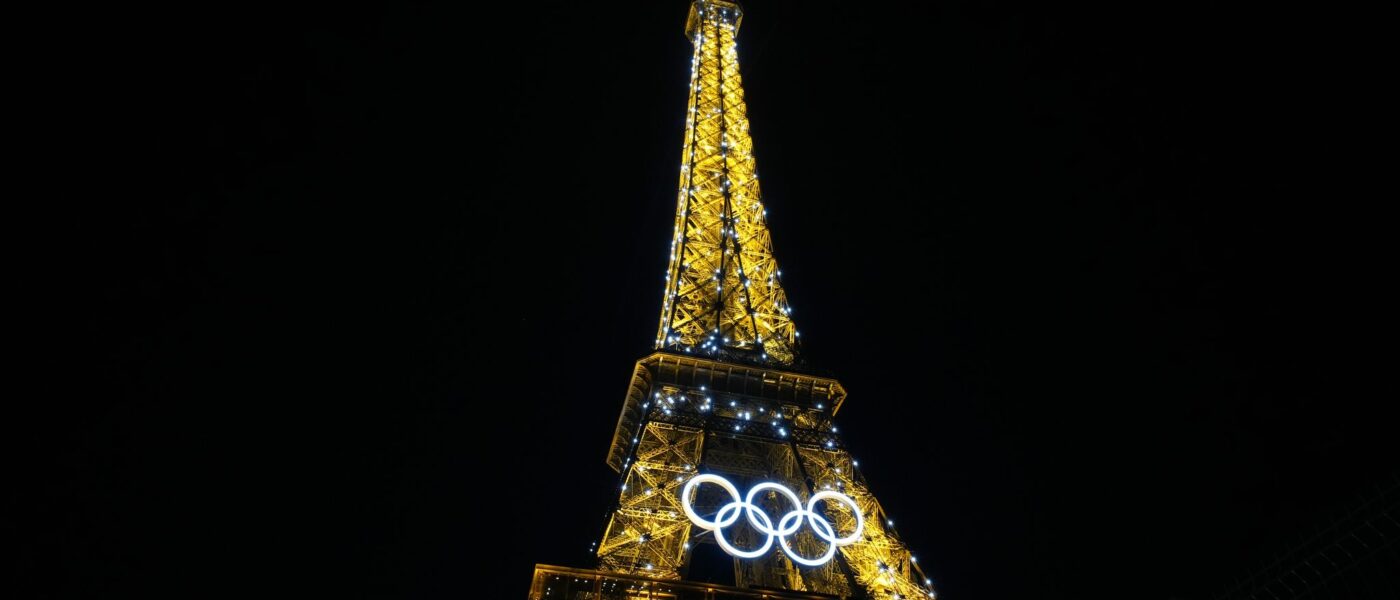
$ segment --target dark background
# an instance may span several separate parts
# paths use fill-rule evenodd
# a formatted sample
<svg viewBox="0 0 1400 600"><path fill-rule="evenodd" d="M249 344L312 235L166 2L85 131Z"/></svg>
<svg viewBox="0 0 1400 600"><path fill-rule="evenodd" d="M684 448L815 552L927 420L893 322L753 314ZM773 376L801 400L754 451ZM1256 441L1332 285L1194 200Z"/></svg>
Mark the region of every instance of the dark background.
<svg viewBox="0 0 1400 600"><path fill-rule="evenodd" d="M26 431L47 484L36 489L38 540L19 566L54 596L259 595L523 598L534 562L588 567L616 482L603 461L633 361L648 352L656 327L679 161L689 47L682 34L687 2L670 2L395 5L117 7L64 15L35 55L55 65L40 87L56 115L45 150L72 168L62 178L41 298L56 314L37 353L61 364L47 381L44 425ZM1370 186L1394 163L1363 148L1376 132L1365 16L1274 4L847 3L750 1L740 36L741 63L775 244L810 361L848 386L842 429L877 493L946 598L1209 598L1394 471L1395 436L1379 407L1394 400L1390 241L1380 209L1394 198Z"/></svg>

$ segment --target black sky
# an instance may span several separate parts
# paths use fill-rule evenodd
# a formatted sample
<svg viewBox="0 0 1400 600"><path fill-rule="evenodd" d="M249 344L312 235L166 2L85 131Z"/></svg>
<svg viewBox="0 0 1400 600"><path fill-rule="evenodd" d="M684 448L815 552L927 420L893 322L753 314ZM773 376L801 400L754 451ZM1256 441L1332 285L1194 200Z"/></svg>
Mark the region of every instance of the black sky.
<svg viewBox="0 0 1400 600"><path fill-rule="evenodd" d="M49 382L48 426L29 431L49 484L38 488L40 538L20 566L56 596L217 595L233 591L367 597L523 598L534 562L590 567L588 544L600 535L616 477L602 464L629 374L655 334L679 160L690 47L682 34L687 2L435 5L117 9L60 28L42 54L53 63L54 148L82 188L57 205L64 242L54 244L48 346L63 365ZM1361 148L1373 131L1357 15L1331 15L1269 3L1063 6L1056 3L849 3L750 1L740 37L741 65L776 250L810 360L852 393L839 422L877 493L947 598L1207 598L1395 470L1396 438L1379 407L1395 397L1387 295L1394 271L1375 181L1384 162Z"/></svg>

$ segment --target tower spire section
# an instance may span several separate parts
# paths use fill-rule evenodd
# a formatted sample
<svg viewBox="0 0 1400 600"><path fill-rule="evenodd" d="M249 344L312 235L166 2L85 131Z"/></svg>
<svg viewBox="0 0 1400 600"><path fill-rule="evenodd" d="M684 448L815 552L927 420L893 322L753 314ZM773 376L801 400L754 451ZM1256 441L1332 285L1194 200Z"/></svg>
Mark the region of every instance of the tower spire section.
<svg viewBox="0 0 1400 600"><path fill-rule="evenodd" d="M798 333L781 283L758 181L738 62L736 35L743 13L737 4L716 0L694 1L685 29L694 47L676 217L656 345L658 349L752 363L792 366L800 364Z"/></svg>

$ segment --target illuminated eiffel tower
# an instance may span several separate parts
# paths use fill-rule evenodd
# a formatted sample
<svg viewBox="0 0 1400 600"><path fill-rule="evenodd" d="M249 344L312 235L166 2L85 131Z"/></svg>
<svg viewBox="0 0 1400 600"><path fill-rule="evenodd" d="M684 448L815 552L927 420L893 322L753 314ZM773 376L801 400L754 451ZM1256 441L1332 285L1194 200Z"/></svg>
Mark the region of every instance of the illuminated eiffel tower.
<svg viewBox="0 0 1400 600"><path fill-rule="evenodd" d="M872 493L832 421L847 395L839 381L804 373L799 340L774 256L758 181L740 77L735 36L743 13L737 4L720 0L695 0L685 27L694 52L675 222L655 352L636 362L606 462L620 474L618 500L597 550L597 571L537 565L530 599L563 598L932 598L932 588ZM704 543L735 556L733 587L684 581L690 561Z"/></svg>

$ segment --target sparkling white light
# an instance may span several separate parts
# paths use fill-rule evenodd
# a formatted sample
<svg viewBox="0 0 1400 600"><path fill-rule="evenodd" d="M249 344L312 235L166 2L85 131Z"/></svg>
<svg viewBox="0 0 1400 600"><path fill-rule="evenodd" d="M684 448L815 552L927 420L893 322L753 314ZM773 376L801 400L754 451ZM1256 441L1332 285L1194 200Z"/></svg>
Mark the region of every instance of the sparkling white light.
<svg viewBox="0 0 1400 600"><path fill-rule="evenodd" d="M765 482L755 485L741 501L738 488L723 477L712 474L702 474L691 478L681 489L682 508L693 524L703 529L713 531L716 541L728 553L739 558L757 558L771 550L775 536L783 550L794 562L811 567L821 566L833 558L838 547L852 544L860 540L864 525L863 513L853 499L846 495L835 491L822 491L812 495L804 508L796 493L779 483ZM719 509L713 520L708 520L696 513L691 503L695 488L704 483L713 483L728 492L732 500ZM815 510L817 502L828 499L848 504L856 518L855 530L845 537L838 537L832 524L820 513ZM747 518L749 526L768 537L758 549L743 550L732 545L724 536L724 529L738 521L741 510ZM799 555L790 545L788 538L800 529L805 518L806 523L811 525L814 536L827 542L827 549L820 557L810 558ZM772 520L754 501L757 494L765 490L773 490L788 500L794 508L779 519L776 529Z"/></svg>

